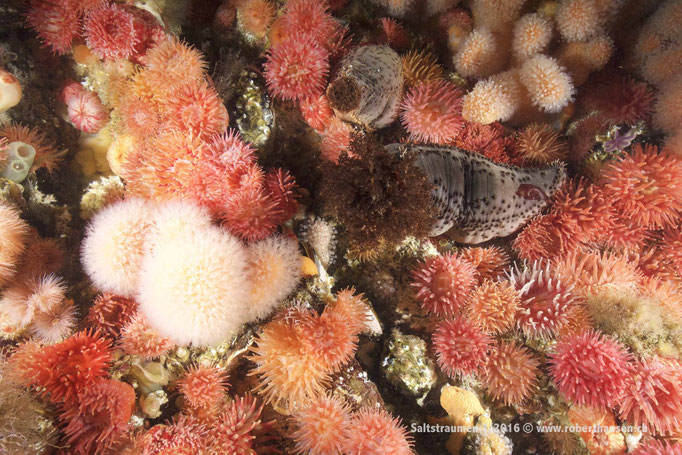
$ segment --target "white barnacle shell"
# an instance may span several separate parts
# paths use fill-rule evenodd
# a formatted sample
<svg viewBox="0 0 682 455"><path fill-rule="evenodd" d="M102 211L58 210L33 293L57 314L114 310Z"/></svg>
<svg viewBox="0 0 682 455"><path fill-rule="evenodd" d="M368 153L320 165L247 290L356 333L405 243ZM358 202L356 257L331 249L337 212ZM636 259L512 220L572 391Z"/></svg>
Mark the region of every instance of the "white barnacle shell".
<svg viewBox="0 0 682 455"><path fill-rule="evenodd" d="M514 233L544 209L567 177L563 164L557 164L542 168L526 169L494 162L481 155L453 147L409 144L392 144L385 148L391 153L403 153L409 151L416 153L416 164L434 186L432 196L437 211L436 222L428 235L435 236L445 233L454 240L461 243L478 244L496 237L502 237Z"/></svg>
<svg viewBox="0 0 682 455"><path fill-rule="evenodd" d="M345 121L359 124L371 130L383 127L394 121L398 112L403 84L402 67L399 55L389 47L384 45L368 45L355 48L346 56L341 61L333 79L328 87L327 94L331 105L338 117Z"/></svg>

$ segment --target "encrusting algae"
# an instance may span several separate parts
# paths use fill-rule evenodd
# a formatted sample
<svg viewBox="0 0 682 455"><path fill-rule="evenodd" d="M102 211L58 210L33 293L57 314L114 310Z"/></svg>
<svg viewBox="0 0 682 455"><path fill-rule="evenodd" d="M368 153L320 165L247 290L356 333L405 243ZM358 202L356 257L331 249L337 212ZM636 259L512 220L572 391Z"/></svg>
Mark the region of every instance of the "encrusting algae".
<svg viewBox="0 0 682 455"><path fill-rule="evenodd" d="M682 454L682 45L682 1L667 0L3 0L0 9L0 453L11 455L247 455L266 454L345 455Z"/></svg>

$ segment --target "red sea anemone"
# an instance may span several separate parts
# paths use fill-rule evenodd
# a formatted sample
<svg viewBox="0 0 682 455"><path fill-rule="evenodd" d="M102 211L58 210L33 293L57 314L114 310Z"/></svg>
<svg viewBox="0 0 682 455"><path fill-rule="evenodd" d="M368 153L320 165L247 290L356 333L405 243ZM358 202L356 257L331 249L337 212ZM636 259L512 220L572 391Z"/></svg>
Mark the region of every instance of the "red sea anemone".
<svg viewBox="0 0 682 455"><path fill-rule="evenodd" d="M447 252L446 255L430 257L412 272L411 285L415 290L417 299L426 310L437 315L450 315L455 313L464 306L466 299L476 283L476 269L472 264L458 256Z"/></svg>
<svg viewBox="0 0 682 455"><path fill-rule="evenodd" d="M327 98L324 94L319 96L310 98L304 98L300 100L300 107L301 113L304 119L309 126L319 132L324 131L331 121L334 114Z"/></svg>
<svg viewBox="0 0 682 455"><path fill-rule="evenodd" d="M252 188L245 188L241 191L230 195L225 204L222 219L224 226L232 233L247 241L254 241L263 239L274 233L279 222L282 218L282 211L273 197L263 186L256 186Z"/></svg>
<svg viewBox="0 0 682 455"><path fill-rule="evenodd" d="M633 124L641 120L649 120L655 99L653 91L646 83L637 81L629 76L622 76L604 75L584 96L585 107L590 110L596 110L613 125L622 123Z"/></svg>
<svg viewBox="0 0 682 455"><path fill-rule="evenodd" d="M287 171L280 168L272 169L265 175L265 185L276 204L278 211L282 214L276 224L280 224L290 219L299 210L299 205L297 201L300 196L296 191L298 187L293 176Z"/></svg>
<svg viewBox="0 0 682 455"><path fill-rule="evenodd" d="M311 455L337 455L343 452L343 436L350 428L350 410L347 404L329 395L323 395L296 412L294 418L298 429L291 436L296 442L296 453Z"/></svg>
<svg viewBox="0 0 682 455"><path fill-rule="evenodd" d="M107 4L90 11L87 17L84 29L86 41L89 48L101 58L108 58L112 59L127 58L132 56L139 39L136 33L135 18L126 8L118 4Z"/></svg>
<svg viewBox="0 0 682 455"><path fill-rule="evenodd" d="M480 327L465 317L458 317L440 323L432 337L439 365L443 371L453 378L459 375L475 374L479 368L483 366L488 351L492 342L491 338L482 331Z"/></svg>
<svg viewBox="0 0 682 455"><path fill-rule="evenodd" d="M468 302L467 312L467 316L470 320L479 325L485 332L492 333L502 333L512 328L519 308L520 300L518 293L508 281L496 281L486 280L472 292Z"/></svg>
<svg viewBox="0 0 682 455"><path fill-rule="evenodd" d="M74 454L85 455L93 453L102 453L113 446L124 434L128 427L128 423L135 407L135 392L129 384L111 379L101 379L79 391L77 403L66 405L58 417L65 425L63 431Z"/></svg>
<svg viewBox="0 0 682 455"><path fill-rule="evenodd" d="M78 0L32 0L27 15L27 21L30 27L36 31L40 39L44 45L50 47L56 54L65 54L70 50L72 42L79 34L80 30L80 24L78 6Z"/></svg>
<svg viewBox="0 0 682 455"><path fill-rule="evenodd" d="M614 163L607 166L601 177L606 196L610 198L617 211L627 214L630 219L638 225L653 228L660 228L674 225L677 218L682 210L682 161L669 155L664 151L659 151L656 146L635 144L630 154L625 155Z"/></svg>
<svg viewBox="0 0 682 455"><path fill-rule="evenodd" d="M88 12L84 26L84 33L87 45L92 51L102 59L106 58L114 60L124 58L139 57L145 53L163 33L161 28L151 14L138 8L125 6L114 3L107 3Z"/></svg>
<svg viewBox="0 0 682 455"><path fill-rule="evenodd" d="M0 127L0 137L5 137L8 142L23 142L33 146L36 151L34 162L30 170L34 171L40 167L44 167L50 172L54 170L59 162L62 155L66 153L65 151L58 151L53 144L48 141L43 133L36 129L32 129L22 125L13 123Z"/></svg>
<svg viewBox="0 0 682 455"><path fill-rule="evenodd" d="M60 343L45 347L34 352L31 360L18 366L19 370L26 379L42 389L54 403L75 403L79 392L88 388L97 382L99 378L105 376L111 360L111 345L109 340L96 331L82 331L77 333Z"/></svg>
<svg viewBox="0 0 682 455"><path fill-rule="evenodd" d="M206 408L217 404L222 396L226 385L226 375L224 371L217 367L198 365L189 368L178 382L178 388L188 404L193 408Z"/></svg>
<svg viewBox="0 0 682 455"><path fill-rule="evenodd" d="M647 426L647 432L658 434L678 434L682 428L682 367L676 361L654 358L639 361L635 366L631 384L625 390L619 402L621 416L629 423L638 426Z"/></svg>
<svg viewBox="0 0 682 455"><path fill-rule="evenodd" d="M444 144L454 140L464 125L464 121L461 115L461 91L449 82L441 80L432 80L420 83L409 89L403 100L401 107L401 120L409 133L412 140L423 142L430 142Z"/></svg>
<svg viewBox="0 0 682 455"><path fill-rule="evenodd" d="M502 125L496 122L489 125L484 125L476 123L466 122L464 127L454 141L454 145L469 151L479 153L494 161L504 163L510 163L508 151L512 143L513 139L504 136L504 129Z"/></svg>
<svg viewBox="0 0 682 455"><path fill-rule="evenodd" d="M274 46L269 50L264 68L267 86L274 96L284 99L298 99L317 97L323 93L329 68L328 52L322 47L309 35L301 35L284 41Z"/></svg>
<svg viewBox="0 0 682 455"><path fill-rule="evenodd" d="M387 44L395 49L404 49L409 43L409 39L403 25L391 18L384 17L380 19L380 24L381 34L379 42Z"/></svg>
<svg viewBox="0 0 682 455"><path fill-rule="evenodd" d="M28 238L29 228L28 224L20 218L20 212L13 206L3 201L0 204L0 287L4 286L9 279L14 275L17 263L25 247Z"/></svg>
<svg viewBox="0 0 682 455"><path fill-rule="evenodd" d="M539 362L528 349L513 343L500 342L494 347L488 357L482 379L487 391L494 399L502 401L506 404L520 404L529 397L536 385L539 372Z"/></svg>
<svg viewBox="0 0 682 455"><path fill-rule="evenodd" d="M412 455L412 439L397 418L393 418L386 410L364 408L354 414L344 442L344 453L351 455L382 455L386 454L397 455Z"/></svg>
<svg viewBox="0 0 682 455"><path fill-rule="evenodd" d="M626 348L616 341L603 336L593 330L562 339L556 346L556 353L551 355L550 365L550 373L554 382L562 396L576 404L602 408L608 408L619 402L624 391L628 386L628 377L632 367L631 363L632 355L627 352Z"/></svg>
<svg viewBox="0 0 682 455"><path fill-rule="evenodd" d="M549 264L536 263L522 271L516 269L511 275L511 281L520 297L519 311L517 315L517 324L522 330L526 336L534 338L550 338L556 336L561 327L566 323L569 309L576 301L576 297L572 292L570 286L564 281L551 269Z"/></svg>

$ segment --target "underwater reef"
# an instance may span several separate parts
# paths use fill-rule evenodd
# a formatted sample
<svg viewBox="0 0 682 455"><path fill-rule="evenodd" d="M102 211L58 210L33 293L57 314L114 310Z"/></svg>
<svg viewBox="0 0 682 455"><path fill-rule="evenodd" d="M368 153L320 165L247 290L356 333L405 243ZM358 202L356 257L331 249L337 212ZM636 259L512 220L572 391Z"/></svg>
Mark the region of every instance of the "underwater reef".
<svg viewBox="0 0 682 455"><path fill-rule="evenodd" d="M512 455L682 455L682 0L1 0L0 5L0 455Z"/></svg>

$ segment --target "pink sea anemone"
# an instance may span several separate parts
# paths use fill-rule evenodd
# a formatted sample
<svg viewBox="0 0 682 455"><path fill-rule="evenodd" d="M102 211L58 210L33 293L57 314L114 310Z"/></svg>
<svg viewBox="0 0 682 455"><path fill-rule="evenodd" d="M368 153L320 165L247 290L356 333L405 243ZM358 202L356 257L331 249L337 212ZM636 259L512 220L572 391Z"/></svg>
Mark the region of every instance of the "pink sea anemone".
<svg viewBox="0 0 682 455"><path fill-rule="evenodd" d="M482 379L487 391L494 399L502 401L506 404L522 404L530 395L537 385L539 370L539 362L527 348L513 343L499 342L492 350L488 357Z"/></svg>
<svg viewBox="0 0 682 455"><path fill-rule="evenodd" d="M95 92L84 90L70 97L67 104L68 114L71 121L78 129L87 133L97 133L109 120L109 112L103 105L100 99Z"/></svg>
<svg viewBox="0 0 682 455"><path fill-rule="evenodd" d="M551 269L549 263L536 263L522 270L517 269L512 272L510 278L512 284L520 296L519 311L517 315L517 324L522 330L526 336L536 338L548 338L555 337L567 320L569 308L576 303L577 298L572 292L571 287L561 280L555 271Z"/></svg>
<svg viewBox="0 0 682 455"><path fill-rule="evenodd" d="M682 455L682 444L678 442L673 442L665 440L660 440L652 438L648 438L637 446L632 455Z"/></svg>
<svg viewBox="0 0 682 455"><path fill-rule="evenodd" d="M266 83L272 94L283 99L298 99L317 97L323 94L326 80L329 70L328 53L309 35L303 35L283 41L270 49L264 66Z"/></svg>
<svg viewBox="0 0 682 455"><path fill-rule="evenodd" d="M484 364L487 353L492 343L492 339L482 331L478 325L464 317L459 317L439 323L432 338L437 357L438 363L442 370L452 377L459 375L475 374Z"/></svg>
<svg viewBox="0 0 682 455"><path fill-rule="evenodd" d="M251 359L256 365L251 374L257 374L259 378L259 383L256 390L265 397L266 401L279 405L285 405L292 408L307 402L321 394L324 386L329 380L328 372L321 364L319 360L319 354L306 349L306 340L302 335L299 324L301 320L312 317L307 311L299 308L294 308L289 317L275 320L264 326L262 332L255 338L256 346L251 348L252 354Z"/></svg>
<svg viewBox="0 0 682 455"><path fill-rule="evenodd" d="M88 47L101 58L109 58L114 59L127 58L133 55L137 43L139 39L136 34L135 19L133 15L122 6L116 3L104 5L91 11L87 17L84 30Z"/></svg>
<svg viewBox="0 0 682 455"><path fill-rule="evenodd" d="M553 380L562 395L576 404L602 408L607 408L619 403L623 393L628 387L628 377L632 369L631 361L632 357L621 344L594 331L589 331L575 335L560 340L556 347L556 353L551 355L550 366L550 372Z"/></svg>
<svg viewBox="0 0 682 455"><path fill-rule="evenodd" d="M139 271L146 246L146 236L149 230L152 209L146 200L132 198L124 201L114 203L103 209L94 216L86 231L86 235L82 245L81 258L85 270L97 287L104 291L130 297L136 293Z"/></svg>
<svg viewBox="0 0 682 455"><path fill-rule="evenodd" d="M460 250L461 257L472 264L476 269L477 275L480 283L488 279L492 280L500 278L510 263L510 259L508 253L499 247L492 246L490 247L471 247Z"/></svg>
<svg viewBox="0 0 682 455"><path fill-rule="evenodd" d="M274 453L278 452L269 444L274 438L271 433L274 421L263 421L262 415L263 407L252 395L248 394L244 396L238 396L223 409L211 426L205 439L208 446L206 452L201 451L198 453L214 453L220 455Z"/></svg>
<svg viewBox="0 0 682 455"><path fill-rule="evenodd" d="M674 360L661 359L655 357L636 362L632 376L632 383L625 390L619 402L621 416L633 425L646 426L648 432L671 435L678 434L682 427L682 366Z"/></svg>
<svg viewBox="0 0 682 455"><path fill-rule="evenodd" d="M463 127L464 123L461 114L461 91L449 82L441 80L433 80L420 83L409 89L403 100L401 107L401 121L410 134L412 140L421 142L446 143L452 141Z"/></svg>
<svg viewBox="0 0 682 455"><path fill-rule="evenodd" d="M400 455L412 455L412 439L408 434L406 429L401 425L400 420L391 416L386 410L364 408L354 414L351 423L350 428L346 433L346 439L344 443L344 453L351 455L381 455L385 454Z"/></svg>
<svg viewBox="0 0 682 455"><path fill-rule="evenodd" d="M454 314L463 307L469 294L476 282L476 270L473 265L460 257L449 252L444 255L429 258L412 272L411 285L416 293L416 297L424 309L437 315L450 315Z"/></svg>
<svg viewBox="0 0 682 455"><path fill-rule="evenodd" d="M148 48L164 35L160 26L149 12L133 7L129 7L115 3L107 3L88 12L84 26L84 34L88 47L101 58L117 59L143 56Z"/></svg>
<svg viewBox="0 0 682 455"><path fill-rule="evenodd" d="M316 43L325 48L329 49L332 42L338 33L339 26L333 16L329 13L327 3L316 0L292 0L286 3L283 16L283 23L285 32L288 37L297 37L307 35L311 37Z"/></svg>
<svg viewBox="0 0 682 455"><path fill-rule="evenodd" d="M327 98L324 94L319 96L310 98L304 98L300 100L300 107L301 113L304 119L309 126L319 132L324 131L331 121L334 114Z"/></svg>

